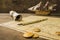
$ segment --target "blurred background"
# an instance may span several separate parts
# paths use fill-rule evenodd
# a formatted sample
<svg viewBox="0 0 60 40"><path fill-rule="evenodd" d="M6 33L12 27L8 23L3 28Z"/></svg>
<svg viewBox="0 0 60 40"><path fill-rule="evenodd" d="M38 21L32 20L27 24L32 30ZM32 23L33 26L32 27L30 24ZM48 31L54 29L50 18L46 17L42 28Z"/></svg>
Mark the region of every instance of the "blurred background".
<svg viewBox="0 0 60 40"><path fill-rule="evenodd" d="M28 8L33 6L39 3L41 1L39 0L0 0L0 13L7 13L11 10L14 10L21 13L28 13L32 11L27 10ZM53 3L54 3L58 4L56 8L57 10L54 12L60 13L60 0L48 0L50 1ZM47 0L43 0L43 2L46 2Z"/></svg>

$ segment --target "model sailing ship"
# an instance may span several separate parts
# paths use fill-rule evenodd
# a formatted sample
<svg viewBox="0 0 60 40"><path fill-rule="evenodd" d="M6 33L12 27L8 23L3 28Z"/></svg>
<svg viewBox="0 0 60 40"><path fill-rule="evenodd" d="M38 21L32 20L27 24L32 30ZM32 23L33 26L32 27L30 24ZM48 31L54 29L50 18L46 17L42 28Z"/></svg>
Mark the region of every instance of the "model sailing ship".
<svg viewBox="0 0 60 40"><path fill-rule="evenodd" d="M28 10L33 11L37 14L44 15L49 15L51 11L56 11L55 7L58 5L55 3L51 3L48 1L45 2L45 3L42 1L41 0L38 4L32 7L28 8Z"/></svg>

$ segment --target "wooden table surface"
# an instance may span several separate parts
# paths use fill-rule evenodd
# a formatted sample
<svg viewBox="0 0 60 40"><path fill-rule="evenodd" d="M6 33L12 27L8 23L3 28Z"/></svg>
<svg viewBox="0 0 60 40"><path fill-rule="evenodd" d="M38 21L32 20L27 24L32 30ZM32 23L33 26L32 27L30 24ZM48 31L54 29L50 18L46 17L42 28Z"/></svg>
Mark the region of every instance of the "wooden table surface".
<svg viewBox="0 0 60 40"><path fill-rule="evenodd" d="M36 38L38 39L32 38L28 39L23 37L23 35L22 37L23 33L13 30L0 26L0 40L47 40L49 39L40 38ZM3 13L1 14L0 15L0 23L2 23L7 22L11 20L11 16L10 18L9 14ZM32 14L22 14L24 18L25 17L30 15Z"/></svg>
<svg viewBox="0 0 60 40"><path fill-rule="evenodd" d="M37 38L38 39L30 38L30 39L25 38L22 36L24 34L20 32L14 30L12 30L5 27L0 26L0 40L48 40L48 39L44 39L44 38ZM8 13L0 13L0 23L4 23L5 22L11 21L11 18ZM26 17L32 15L32 14L28 14L26 13L24 14L24 13L21 13L21 14L23 17ZM60 17L60 16L51 16L51 17ZM34 15L34 14L33 14Z"/></svg>

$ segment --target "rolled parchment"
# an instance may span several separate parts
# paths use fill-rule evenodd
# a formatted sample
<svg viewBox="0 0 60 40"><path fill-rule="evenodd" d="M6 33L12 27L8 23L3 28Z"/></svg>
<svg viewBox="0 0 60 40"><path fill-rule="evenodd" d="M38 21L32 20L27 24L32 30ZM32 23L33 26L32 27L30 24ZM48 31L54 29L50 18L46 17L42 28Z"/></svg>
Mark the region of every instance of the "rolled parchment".
<svg viewBox="0 0 60 40"><path fill-rule="evenodd" d="M27 25L36 23L44 21L45 21L49 18L41 18L37 16L32 16L22 19L22 21L17 25Z"/></svg>

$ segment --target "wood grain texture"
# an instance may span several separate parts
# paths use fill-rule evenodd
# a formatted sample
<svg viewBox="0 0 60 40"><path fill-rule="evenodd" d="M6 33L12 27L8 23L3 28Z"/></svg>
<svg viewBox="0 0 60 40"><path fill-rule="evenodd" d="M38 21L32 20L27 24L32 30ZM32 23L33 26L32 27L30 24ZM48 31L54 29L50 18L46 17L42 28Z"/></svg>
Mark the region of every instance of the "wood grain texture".
<svg viewBox="0 0 60 40"><path fill-rule="evenodd" d="M57 31L60 31L60 18L54 17L50 17L42 16L38 16L44 18L48 18L48 20L46 21L33 24L23 26L21 25L17 25L19 22L12 21L1 24L2 25L5 27L15 30L25 33L26 32L31 32L35 33L36 32L32 31L32 29L37 27L41 29L41 31L42 32L36 33L40 35L40 37L45 38L51 40L60 40L60 36L58 36L54 33ZM31 19L28 17L26 17L26 19ZM36 18L37 18L39 17L34 17ZM33 17L35 16L31 16ZM26 21L26 20L25 19L25 21Z"/></svg>

